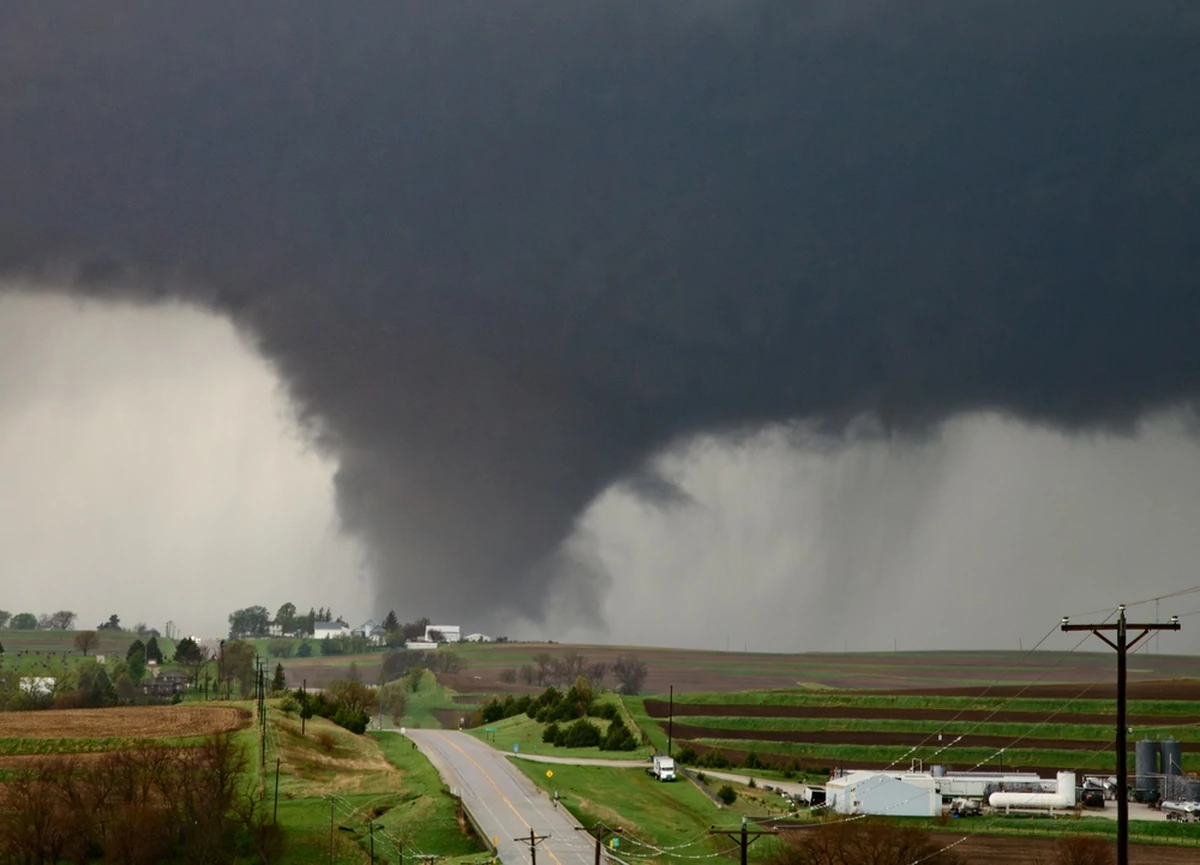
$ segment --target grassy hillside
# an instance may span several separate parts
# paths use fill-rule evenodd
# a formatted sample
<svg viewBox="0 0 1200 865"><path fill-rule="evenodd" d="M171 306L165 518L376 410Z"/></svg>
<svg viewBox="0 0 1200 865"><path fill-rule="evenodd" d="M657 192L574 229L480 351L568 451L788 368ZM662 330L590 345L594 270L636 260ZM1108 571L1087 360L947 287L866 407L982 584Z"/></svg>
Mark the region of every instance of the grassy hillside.
<svg viewBox="0 0 1200 865"><path fill-rule="evenodd" d="M563 806L586 826L602 821L608 826L621 828L618 855L648 857L661 862L684 862L729 850L733 845L726 837L709 835L710 826L733 828L740 825L741 811L721 808L690 782L683 780L666 784L656 781L643 770L600 767L551 766L515 760L515 764L548 795L558 792ZM762 859L770 852L770 846L764 843L750 847L752 859Z"/></svg>

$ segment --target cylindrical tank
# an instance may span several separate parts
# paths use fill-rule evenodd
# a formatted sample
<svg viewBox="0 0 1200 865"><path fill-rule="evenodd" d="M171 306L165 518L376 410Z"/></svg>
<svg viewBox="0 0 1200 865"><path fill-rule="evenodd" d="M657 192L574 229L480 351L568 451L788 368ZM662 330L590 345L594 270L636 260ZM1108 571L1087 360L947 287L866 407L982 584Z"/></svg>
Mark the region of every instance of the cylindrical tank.
<svg viewBox="0 0 1200 865"><path fill-rule="evenodd" d="M946 769L944 764L934 764L932 767L932 777L937 778L944 778L946 773Z"/></svg>
<svg viewBox="0 0 1200 865"><path fill-rule="evenodd" d="M1161 742L1161 772L1165 775L1182 775L1182 747L1179 741L1172 739L1166 739Z"/></svg>
<svg viewBox="0 0 1200 865"><path fill-rule="evenodd" d="M988 804L995 808L1039 809L1060 810L1073 808L1076 803L1076 775L1071 772L1058 772L1055 793L1009 792L999 792L991 794L988 798Z"/></svg>
<svg viewBox="0 0 1200 865"><path fill-rule="evenodd" d="M1138 741L1135 746L1135 777L1134 788L1141 800L1152 798L1158 789L1157 778L1160 773L1158 760L1160 749L1157 741L1147 739Z"/></svg>

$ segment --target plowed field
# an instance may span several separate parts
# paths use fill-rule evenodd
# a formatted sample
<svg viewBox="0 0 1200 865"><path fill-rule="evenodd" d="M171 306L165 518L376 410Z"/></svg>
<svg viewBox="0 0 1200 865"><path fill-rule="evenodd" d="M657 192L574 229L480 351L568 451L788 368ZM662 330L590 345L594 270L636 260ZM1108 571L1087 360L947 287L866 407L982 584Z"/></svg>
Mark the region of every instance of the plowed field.
<svg viewBox="0 0 1200 865"><path fill-rule="evenodd" d="M90 709L0 713L0 738L86 739L91 738L125 738L146 739L200 736L238 730L250 725L251 716L247 710L231 707L152 706L131 708Z"/></svg>

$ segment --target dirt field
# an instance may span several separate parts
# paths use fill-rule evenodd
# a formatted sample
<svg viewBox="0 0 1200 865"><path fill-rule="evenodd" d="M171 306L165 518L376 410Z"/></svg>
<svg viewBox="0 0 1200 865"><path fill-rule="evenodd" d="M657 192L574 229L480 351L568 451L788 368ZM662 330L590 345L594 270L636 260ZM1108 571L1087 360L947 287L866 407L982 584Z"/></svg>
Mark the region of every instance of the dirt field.
<svg viewBox="0 0 1200 865"><path fill-rule="evenodd" d="M244 709L227 707L152 706L148 707L0 713L0 738L126 738L149 739L199 736L237 730L249 726L251 713Z"/></svg>
<svg viewBox="0 0 1200 865"><path fill-rule="evenodd" d="M1055 842L1051 839L1025 837L974 835L954 849L971 865L1033 865L1041 855L1048 861ZM1179 847L1135 844L1130 846L1130 865L1193 865L1200 860L1200 849L1193 847ZM938 834L935 838L946 845L954 840L954 836Z"/></svg>

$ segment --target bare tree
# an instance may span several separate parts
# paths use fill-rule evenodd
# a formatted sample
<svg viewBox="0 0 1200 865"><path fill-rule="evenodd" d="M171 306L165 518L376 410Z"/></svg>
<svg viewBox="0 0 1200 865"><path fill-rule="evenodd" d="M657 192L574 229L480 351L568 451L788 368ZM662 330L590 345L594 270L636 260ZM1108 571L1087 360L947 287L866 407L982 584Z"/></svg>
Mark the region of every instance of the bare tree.
<svg viewBox="0 0 1200 865"><path fill-rule="evenodd" d="M608 664L604 662L596 662L589 665L586 670L586 675L593 685L598 688L603 686L604 681L608 674L609 670Z"/></svg>
<svg viewBox="0 0 1200 865"><path fill-rule="evenodd" d="M60 610L49 616L49 628L57 630L71 630L77 618L76 613L68 610Z"/></svg>
<svg viewBox="0 0 1200 865"><path fill-rule="evenodd" d="M527 685L532 685L535 678L535 671L532 665L528 664L522 664L519 669L519 675L522 681Z"/></svg>
<svg viewBox="0 0 1200 865"><path fill-rule="evenodd" d="M78 632L74 639L74 646L86 657L92 651L98 648L100 643L98 633L93 630Z"/></svg>
<svg viewBox="0 0 1200 865"><path fill-rule="evenodd" d="M944 865L961 865L962 861L955 850L941 850L946 844L918 829L901 827L878 820L857 820L830 824L820 828L784 834L785 845L770 859L770 865L862 865L866 863L905 863L931 861Z"/></svg>
<svg viewBox="0 0 1200 865"><path fill-rule="evenodd" d="M498 677L501 682L507 684L514 684L517 680L517 670L512 668L501 670Z"/></svg>
<svg viewBox="0 0 1200 865"><path fill-rule="evenodd" d="M630 654L619 656L613 666L613 673L624 694L639 694L648 672L647 665L636 655Z"/></svg>
<svg viewBox="0 0 1200 865"><path fill-rule="evenodd" d="M1059 838L1054 846L1050 861L1054 865L1114 865L1115 857L1111 842L1102 838L1081 836Z"/></svg>
<svg viewBox="0 0 1200 865"><path fill-rule="evenodd" d="M534 655L532 659L536 667L536 674L537 684L540 686L544 685L552 672L555 659L549 652L541 652Z"/></svg>

